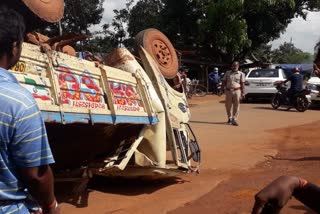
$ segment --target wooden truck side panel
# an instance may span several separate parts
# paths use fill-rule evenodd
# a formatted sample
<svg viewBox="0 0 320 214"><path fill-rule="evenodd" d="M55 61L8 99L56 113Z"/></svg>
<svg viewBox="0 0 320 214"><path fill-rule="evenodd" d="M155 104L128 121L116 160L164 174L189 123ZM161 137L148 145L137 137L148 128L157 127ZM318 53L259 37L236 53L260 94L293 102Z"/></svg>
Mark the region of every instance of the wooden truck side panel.
<svg viewBox="0 0 320 214"><path fill-rule="evenodd" d="M145 106L150 104L145 101L150 98L142 83L139 85L136 78L131 73L121 70L106 66L102 69L96 67L94 63L89 61L66 55L66 54L55 52L51 54L41 53L40 47L29 44L23 44L23 50L21 58L19 62L12 70L14 74L22 85L31 92L39 105L46 122L71 123L104 123L108 124L127 123L150 124L157 123L158 119L153 109L148 113ZM143 99L141 94L145 94Z"/></svg>

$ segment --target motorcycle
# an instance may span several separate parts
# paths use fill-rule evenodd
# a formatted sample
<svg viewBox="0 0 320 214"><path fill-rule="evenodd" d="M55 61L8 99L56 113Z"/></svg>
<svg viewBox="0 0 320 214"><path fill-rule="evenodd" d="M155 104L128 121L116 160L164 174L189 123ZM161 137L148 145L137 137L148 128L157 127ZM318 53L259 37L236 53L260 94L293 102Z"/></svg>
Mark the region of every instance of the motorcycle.
<svg viewBox="0 0 320 214"><path fill-rule="evenodd" d="M283 83L275 83L275 84L277 91L274 95L271 100L271 105L273 109L277 109L281 106L287 106L289 111L290 107L294 107L297 111L302 112L306 111L309 107L311 103L311 98L310 93L311 95L311 90L307 89L303 89L303 90L294 94L291 100L288 99L287 94L288 89L287 88Z"/></svg>
<svg viewBox="0 0 320 214"><path fill-rule="evenodd" d="M222 82L220 79L219 81L216 85L216 93L219 97L220 96L224 93L223 90L222 86Z"/></svg>

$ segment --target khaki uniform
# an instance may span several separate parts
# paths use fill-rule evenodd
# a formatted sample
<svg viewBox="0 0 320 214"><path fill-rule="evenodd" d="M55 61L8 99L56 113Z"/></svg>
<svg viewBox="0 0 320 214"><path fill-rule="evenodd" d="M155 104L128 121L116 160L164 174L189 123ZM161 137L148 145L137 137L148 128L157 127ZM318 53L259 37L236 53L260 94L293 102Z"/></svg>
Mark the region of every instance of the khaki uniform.
<svg viewBox="0 0 320 214"><path fill-rule="evenodd" d="M244 83L245 79L245 75L243 72L239 71L235 72L229 71L227 71L223 78L224 83L225 81L226 87L225 96L226 98L225 103L227 114L229 119L232 119L237 120L239 115L240 110L241 90L241 84ZM233 106L233 111L231 114L231 109Z"/></svg>

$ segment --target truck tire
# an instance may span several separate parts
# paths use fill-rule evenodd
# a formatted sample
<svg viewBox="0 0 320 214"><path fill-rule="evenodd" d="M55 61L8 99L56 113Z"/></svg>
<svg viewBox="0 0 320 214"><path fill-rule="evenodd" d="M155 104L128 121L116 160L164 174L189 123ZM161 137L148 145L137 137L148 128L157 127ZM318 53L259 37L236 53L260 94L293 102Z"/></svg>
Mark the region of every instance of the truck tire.
<svg viewBox="0 0 320 214"><path fill-rule="evenodd" d="M177 74L178 70L178 58L175 50L172 44L166 36L157 29L149 28L138 33L135 38L135 46L136 50L141 46L154 58L157 63L159 67L161 72L165 78L170 79L174 78Z"/></svg>
<svg viewBox="0 0 320 214"><path fill-rule="evenodd" d="M39 0L22 0L22 1L29 9L31 11L37 16L41 19L51 23L57 22L63 17L64 11L64 0L45 0L47 1Z"/></svg>

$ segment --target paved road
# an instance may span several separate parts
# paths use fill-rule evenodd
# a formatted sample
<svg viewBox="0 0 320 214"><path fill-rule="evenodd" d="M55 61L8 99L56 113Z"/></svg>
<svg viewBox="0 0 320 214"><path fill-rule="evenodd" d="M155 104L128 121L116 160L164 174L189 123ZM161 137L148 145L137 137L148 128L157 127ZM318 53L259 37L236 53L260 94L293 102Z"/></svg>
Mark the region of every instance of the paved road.
<svg viewBox="0 0 320 214"><path fill-rule="evenodd" d="M259 163L267 161L269 156L275 156L279 151L279 143L286 138L279 138L273 130L288 128L294 126L313 123L320 120L319 110L311 110L304 113L300 113L293 111L276 111L271 109L269 104L242 104L239 122L241 126L237 127L226 125L226 117L222 98L218 98L213 96L209 96L202 98L193 98L190 103L192 114L191 124L196 134L201 145L203 157L202 169L200 175L185 175L181 179L173 180L151 182L135 181L128 181L98 180L91 186L92 190L88 195L88 204L83 208L76 208L70 203L62 203L62 209L63 213L153 213L166 213L170 211L174 213L186 213L179 211L179 207L191 205L192 214L197 210L201 210L201 207L208 207L201 213L230 213L225 210L211 212L210 200L203 204L195 203L204 196L215 190L218 184L224 183L235 179L235 174L240 173L247 172L255 167ZM223 201L228 201L228 198L223 198ZM254 193L249 191L251 197Z"/></svg>

